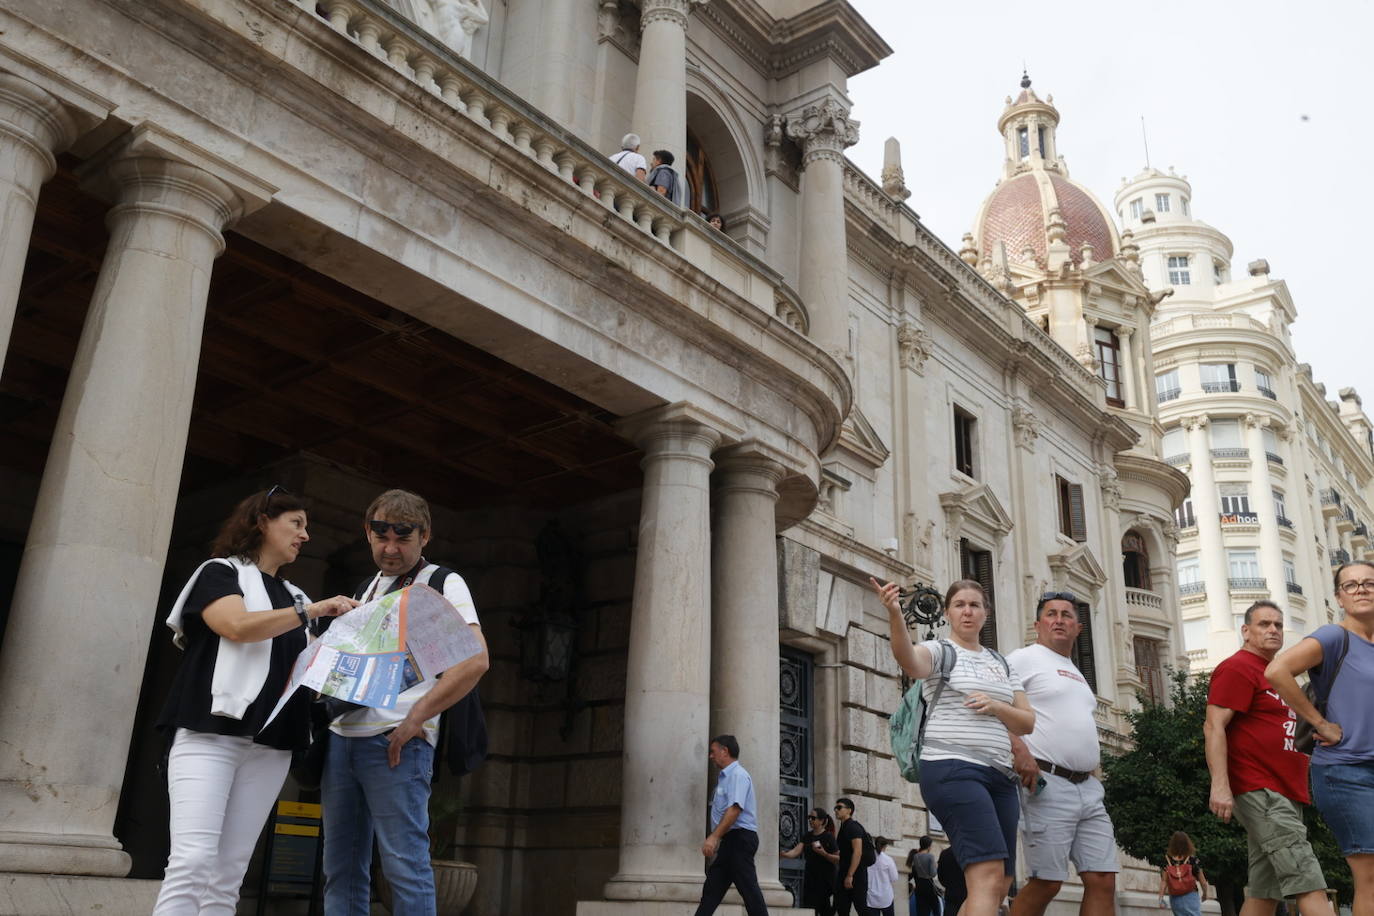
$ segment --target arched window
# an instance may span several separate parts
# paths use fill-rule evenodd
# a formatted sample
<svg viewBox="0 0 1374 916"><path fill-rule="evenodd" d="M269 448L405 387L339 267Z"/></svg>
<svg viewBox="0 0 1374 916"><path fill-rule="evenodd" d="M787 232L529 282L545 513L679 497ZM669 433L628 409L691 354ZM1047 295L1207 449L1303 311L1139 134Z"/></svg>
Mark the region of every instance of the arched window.
<svg viewBox="0 0 1374 916"><path fill-rule="evenodd" d="M689 128L687 135L687 158L685 172L689 193L688 208L695 213L713 213L719 211L719 198L715 179L708 156L694 132Z"/></svg>
<svg viewBox="0 0 1374 916"><path fill-rule="evenodd" d="M1122 542L1122 551L1125 586L1132 588L1151 590L1149 559L1148 552L1143 536L1133 531L1125 533Z"/></svg>

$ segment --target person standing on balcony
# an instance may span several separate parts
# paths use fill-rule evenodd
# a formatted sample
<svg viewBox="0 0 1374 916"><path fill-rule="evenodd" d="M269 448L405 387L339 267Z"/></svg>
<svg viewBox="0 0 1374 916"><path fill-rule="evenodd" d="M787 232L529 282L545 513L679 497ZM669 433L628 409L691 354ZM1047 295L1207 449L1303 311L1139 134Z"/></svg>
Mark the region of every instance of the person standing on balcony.
<svg viewBox="0 0 1374 916"><path fill-rule="evenodd" d="M1012 916L1042 916L1068 876L1068 864L1072 861L1084 885L1079 911L1082 916L1108 916L1114 912L1116 874L1119 870L1113 824L1105 808L1103 785L1093 774L1100 764L1100 747L1095 716L1097 701L1093 690L1070 658L1082 629L1076 596L1068 592L1047 592L1040 597L1035 614L1036 643L1010 653L1008 663L1020 678L1035 716L1035 730L1023 738L1011 735L1014 768L1022 784L1022 833L1029 877L1012 902Z"/></svg>
<svg viewBox="0 0 1374 916"><path fill-rule="evenodd" d="M637 134L629 133L622 138L622 147L620 151L610 157L612 161L625 171L642 181L647 178L647 164L645 159L639 151L641 140Z"/></svg>
<svg viewBox="0 0 1374 916"><path fill-rule="evenodd" d="M674 154L667 150L657 150L653 152L652 167L648 176L648 183L653 189L676 205L682 206L685 199L685 187L680 175L672 168L675 161Z"/></svg>
<svg viewBox="0 0 1374 916"><path fill-rule="evenodd" d="M1304 916L1332 916L1333 912L1325 894L1327 884L1308 838L1300 806L1308 803L1308 758L1294 746L1297 716L1265 679L1264 671L1283 645L1283 614L1276 604L1262 599L1247 608L1241 630L1243 647L1216 667L1211 678L1204 729L1206 757L1211 776L1210 809L1225 823L1234 817L1247 832L1249 871L1245 916L1273 916L1280 900L1294 896Z"/></svg>
<svg viewBox="0 0 1374 916"><path fill-rule="evenodd" d="M1374 916L1374 708L1369 699L1374 689L1374 563L1360 561L1342 564L1335 572L1335 597L1346 614L1341 623L1324 625L1292 647L1278 654L1265 670L1265 677L1294 711L1312 725L1316 742L1310 768L1312 796L1320 813L1332 831L1354 877L1354 916ZM1296 683L1296 675L1308 670L1321 703L1315 706Z"/></svg>

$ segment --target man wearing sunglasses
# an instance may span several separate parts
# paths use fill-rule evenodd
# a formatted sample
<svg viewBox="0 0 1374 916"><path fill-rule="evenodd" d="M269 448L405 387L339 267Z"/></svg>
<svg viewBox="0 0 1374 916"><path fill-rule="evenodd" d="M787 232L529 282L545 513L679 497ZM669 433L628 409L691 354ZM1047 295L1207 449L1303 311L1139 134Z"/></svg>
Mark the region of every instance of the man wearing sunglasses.
<svg viewBox="0 0 1374 916"><path fill-rule="evenodd" d="M1047 592L1038 599L1035 618L1036 643L1008 654L1007 661L1021 680L1036 717L1034 730L1023 738L1012 735L1013 765L1024 786L1022 828L1028 879L1013 901L1012 916L1042 916L1068 876L1068 863L1072 860L1084 885L1080 916L1110 916L1115 910L1115 876L1119 870L1113 826L1103 803L1103 786L1093 773L1100 765L1100 749L1095 718L1096 695L1070 657L1082 629L1077 598L1070 592Z"/></svg>
<svg viewBox="0 0 1374 916"><path fill-rule="evenodd" d="M408 684L392 709L359 708L334 718L321 786L325 824L325 911L332 916L366 916L370 907L370 869L374 834L382 854L381 867L394 892L393 912L421 916L435 913L435 894L429 850L428 805L440 714L469 694L489 667L488 655L470 592L459 574L429 562L422 554L431 534L430 508L422 497L404 490L388 490L376 498L366 512L364 530L378 571L356 596L365 602L413 584L426 584L440 591L466 620L482 647L482 652L423 682L408 671Z"/></svg>

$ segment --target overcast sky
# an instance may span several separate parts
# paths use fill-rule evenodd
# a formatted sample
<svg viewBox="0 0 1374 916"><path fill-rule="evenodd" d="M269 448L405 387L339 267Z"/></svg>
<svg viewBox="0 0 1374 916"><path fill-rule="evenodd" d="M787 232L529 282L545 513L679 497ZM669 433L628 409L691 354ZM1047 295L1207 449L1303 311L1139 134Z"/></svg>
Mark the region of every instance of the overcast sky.
<svg viewBox="0 0 1374 916"><path fill-rule="evenodd" d="M1294 332L1299 361L1309 362L1332 398L1340 387L1355 386L1374 415L1374 294L1362 273L1369 254L1374 198L1369 172L1374 156L1369 98L1374 77L1368 45L1374 34L1374 3L1369 0L1191 0L1129 5L1071 0L1041 6L997 0L970 3L905 0L850 0L895 50L888 59L848 84L862 140L848 153L866 172L879 176L886 137L900 139L910 205L930 228L955 250L1000 174L1004 150L995 126L1007 95L1017 93L1023 58L1040 98L1052 93L1061 118L1057 144L1073 178L1088 187L1110 210L1121 180L1145 167L1140 116L1147 120L1150 165L1165 171L1172 165L1193 184L1192 214L1227 234L1234 244L1233 271L1239 277L1256 257L1269 260L1272 276L1287 281L1299 313Z"/></svg>

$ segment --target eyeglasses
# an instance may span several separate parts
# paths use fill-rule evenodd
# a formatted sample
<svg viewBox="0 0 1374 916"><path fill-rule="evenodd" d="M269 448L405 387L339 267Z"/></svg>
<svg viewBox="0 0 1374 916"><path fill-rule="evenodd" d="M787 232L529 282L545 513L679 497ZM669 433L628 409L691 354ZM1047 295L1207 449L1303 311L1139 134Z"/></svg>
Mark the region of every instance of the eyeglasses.
<svg viewBox="0 0 1374 916"><path fill-rule="evenodd" d="M1338 588L1344 594L1351 595L1361 592L1374 592L1374 580L1367 579L1359 581L1347 581L1340 584Z"/></svg>
<svg viewBox="0 0 1374 916"><path fill-rule="evenodd" d="M398 537L405 538L412 534L420 526L410 523L400 523L390 522L378 519L371 519L367 523L369 529L378 536L385 536L389 530L394 532Z"/></svg>

